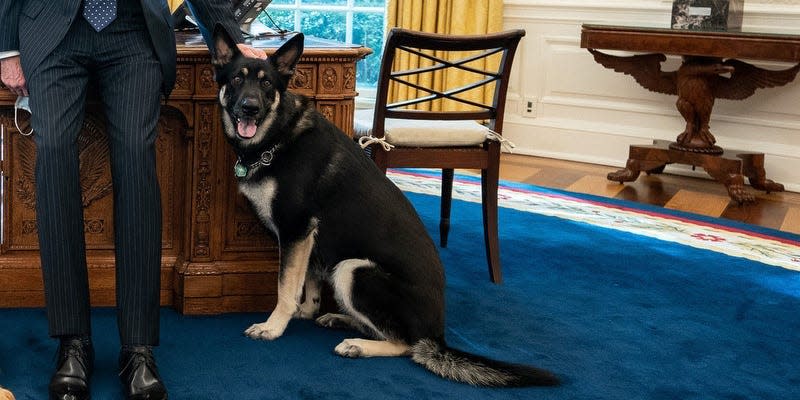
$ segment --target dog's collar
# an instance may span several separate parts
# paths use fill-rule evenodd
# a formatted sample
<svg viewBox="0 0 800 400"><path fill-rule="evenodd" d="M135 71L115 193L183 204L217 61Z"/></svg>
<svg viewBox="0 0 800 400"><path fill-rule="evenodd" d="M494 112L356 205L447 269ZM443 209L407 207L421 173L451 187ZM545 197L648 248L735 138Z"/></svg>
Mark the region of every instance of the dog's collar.
<svg viewBox="0 0 800 400"><path fill-rule="evenodd" d="M234 167L234 173L237 178L242 179L246 177L249 172L253 171L262 166L268 166L272 164L275 153L280 146L276 143L273 147L261 153L260 158L256 161L252 163L247 163L243 161L241 156L238 157Z"/></svg>

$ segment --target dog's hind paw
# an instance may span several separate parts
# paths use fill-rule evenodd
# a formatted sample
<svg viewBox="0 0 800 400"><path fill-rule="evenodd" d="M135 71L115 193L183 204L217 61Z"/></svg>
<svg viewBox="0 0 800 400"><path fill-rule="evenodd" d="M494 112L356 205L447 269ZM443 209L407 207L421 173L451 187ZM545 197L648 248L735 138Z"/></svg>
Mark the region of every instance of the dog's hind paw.
<svg viewBox="0 0 800 400"><path fill-rule="evenodd" d="M336 329L351 329L355 327L355 322L351 316L341 314L329 313L321 316L317 318L315 322L319 325L324 327Z"/></svg>
<svg viewBox="0 0 800 400"><path fill-rule="evenodd" d="M363 352L362 347L358 344L356 340L349 339L345 339L338 345L334 349L335 353L341 356L351 358L358 358L362 356Z"/></svg>
<svg viewBox="0 0 800 400"><path fill-rule="evenodd" d="M302 303L299 307L297 312L292 316L299 319L313 319L316 314L318 313L319 309L319 305L310 304L306 303Z"/></svg>
<svg viewBox="0 0 800 400"><path fill-rule="evenodd" d="M262 340L273 340L279 337L283 334L283 329L274 329L269 327L267 322L262 323L254 324L245 330L244 334L249 337L253 339Z"/></svg>

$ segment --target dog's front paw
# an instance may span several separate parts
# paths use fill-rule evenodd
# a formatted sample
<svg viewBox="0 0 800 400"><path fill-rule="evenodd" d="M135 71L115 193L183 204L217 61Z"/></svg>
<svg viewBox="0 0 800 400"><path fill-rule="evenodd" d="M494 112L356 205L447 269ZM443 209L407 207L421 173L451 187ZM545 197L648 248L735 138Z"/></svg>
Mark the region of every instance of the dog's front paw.
<svg viewBox="0 0 800 400"><path fill-rule="evenodd" d="M285 330L285 326L282 328L277 328L273 326L270 326L269 321L262 323L254 324L247 329L244 333L247 336L253 339L262 340L273 340L281 336Z"/></svg>
<svg viewBox="0 0 800 400"><path fill-rule="evenodd" d="M335 353L341 356L351 358L358 358L363 354L363 350L356 340L350 339L345 339L338 345L334 349Z"/></svg>

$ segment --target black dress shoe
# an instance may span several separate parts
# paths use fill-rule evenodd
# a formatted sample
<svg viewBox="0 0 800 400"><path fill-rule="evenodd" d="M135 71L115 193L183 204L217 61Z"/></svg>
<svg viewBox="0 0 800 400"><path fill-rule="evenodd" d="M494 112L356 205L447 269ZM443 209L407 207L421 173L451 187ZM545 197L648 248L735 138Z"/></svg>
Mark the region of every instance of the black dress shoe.
<svg viewBox="0 0 800 400"><path fill-rule="evenodd" d="M57 354L57 361L56 370L49 384L49 400L88 400L90 397L89 384L94 362L94 353L91 341L88 337L73 336L61 339Z"/></svg>
<svg viewBox="0 0 800 400"><path fill-rule="evenodd" d="M151 346L124 346L120 352L119 365L120 370L119 375L125 396L125 399L132 400L167 400L167 393L157 369Z"/></svg>

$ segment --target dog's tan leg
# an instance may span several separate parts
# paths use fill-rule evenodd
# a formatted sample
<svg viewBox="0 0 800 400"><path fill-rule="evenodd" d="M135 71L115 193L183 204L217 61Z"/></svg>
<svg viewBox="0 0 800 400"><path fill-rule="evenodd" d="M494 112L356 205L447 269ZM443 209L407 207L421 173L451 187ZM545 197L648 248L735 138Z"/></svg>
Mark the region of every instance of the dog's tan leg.
<svg viewBox="0 0 800 400"><path fill-rule="evenodd" d="M300 304L298 312L295 316L296 318L305 319L312 319L319 312L320 306L320 283L315 275L307 273L304 288L304 294L305 298L302 304Z"/></svg>
<svg viewBox="0 0 800 400"><path fill-rule="evenodd" d="M1 387L0 388L0 400L14 400L15 398L13 394L9 391Z"/></svg>
<svg viewBox="0 0 800 400"><path fill-rule="evenodd" d="M253 325L244 332L248 336L255 339L272 340L281 336L285 330L292 316L297 313L308 268L309 258L315 242L316 229L312 229L308 235L302 240L289 247L281 261L282 266L278 284L278 293L277 303L275 308L266 322Z"/></svg>
<svg viewBox="0 0 800 400"><path fill-rule="evenodd" d="M393 341L381 341L362 339L346 339L336 346L334 351L341 356L350 358L367 357L388 357L405 356L409 354L410 347L405 343Z"/></svg>

